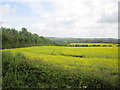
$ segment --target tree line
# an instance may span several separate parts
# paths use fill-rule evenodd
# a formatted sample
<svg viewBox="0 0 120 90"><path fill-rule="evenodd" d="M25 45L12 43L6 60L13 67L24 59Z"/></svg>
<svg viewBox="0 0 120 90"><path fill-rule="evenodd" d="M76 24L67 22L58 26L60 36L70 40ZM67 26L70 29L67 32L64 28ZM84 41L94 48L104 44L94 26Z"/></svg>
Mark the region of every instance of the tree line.
<svg viewBox="0 0 120 90"><path fill-rule="evenodd" d="M16 30L13 28L10 29L10 28L1 27L0 30L0 31L2 34L2 49L15 48L25 47L36 46L50 46L57 45L57 43L53 41L43 37L44 36L40 36L37 34L33 34L30 32L28 32L26 28L22 28L21 31Z"/></svg>
<svg viewBox="0 0 120 90"><path fill-rule="evenodd" d="M49 37L47 38L56 42L62 42L70 44L71 43L107 43L120 44L120 39L110 38L65 38L61 37L63 38L57 37Z"/></svg>

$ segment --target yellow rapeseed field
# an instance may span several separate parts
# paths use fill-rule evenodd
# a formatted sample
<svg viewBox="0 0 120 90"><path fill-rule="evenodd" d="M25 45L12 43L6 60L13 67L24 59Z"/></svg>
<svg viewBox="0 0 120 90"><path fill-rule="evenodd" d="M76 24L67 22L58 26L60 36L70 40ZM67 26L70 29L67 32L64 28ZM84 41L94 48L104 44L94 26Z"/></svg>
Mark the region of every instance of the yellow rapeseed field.
<svg viewBox="0 0 120 90"><path fill-rule="evenodd" d="M19 52L25 55L28 60L28 61L32 62L33 66L38 68L42 66L40 65L43 64L47 67L52 68L57 70L61 70L64 71L69 74L74 74L79 75L81 74L93 77L104 81L105 82L109 83L112 87L116 87L117 86L118 74L118 47L74 47L56 46L39 46L35 47L20 48L12 49L6 49L2 51L9 51L13 53L13 54Z"/></svg>

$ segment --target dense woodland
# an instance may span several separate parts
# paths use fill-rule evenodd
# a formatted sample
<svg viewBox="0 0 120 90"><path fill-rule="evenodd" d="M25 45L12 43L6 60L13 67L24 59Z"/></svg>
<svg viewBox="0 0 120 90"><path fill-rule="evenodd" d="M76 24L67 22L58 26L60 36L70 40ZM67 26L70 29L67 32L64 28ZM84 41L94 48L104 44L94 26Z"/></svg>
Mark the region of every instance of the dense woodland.
<svg viewBox="0 0 120 90"><path fill-rule="evenodd" d="M47 46L57 45L55 42L43 37L44 36L40 36L37 34L33 34L30 32L28 32L26 28L22 28L21 31L16 30L12 28L13 29L8 28L4 28L2 27L1 26L0 31L2 34L2 49L15 48L25 47L36 46L44 46L42 45Z"/></svg>

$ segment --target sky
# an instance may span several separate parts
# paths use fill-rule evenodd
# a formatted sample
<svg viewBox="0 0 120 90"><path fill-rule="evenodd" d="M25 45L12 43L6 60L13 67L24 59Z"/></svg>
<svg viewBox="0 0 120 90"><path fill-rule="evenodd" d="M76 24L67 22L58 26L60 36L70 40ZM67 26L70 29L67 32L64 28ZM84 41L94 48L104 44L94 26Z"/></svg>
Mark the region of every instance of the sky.
<svg viewBox="0 0 120 90"><path fill-rule="evenodd" d="M0 22L4 22L0 25L9 28L14 28L18 30L21 30L22 27L26 27L30 32L39 34L40 36L51 37L65 37L84 38L118 38L118 1L120 0L0 0Z"/></svg>

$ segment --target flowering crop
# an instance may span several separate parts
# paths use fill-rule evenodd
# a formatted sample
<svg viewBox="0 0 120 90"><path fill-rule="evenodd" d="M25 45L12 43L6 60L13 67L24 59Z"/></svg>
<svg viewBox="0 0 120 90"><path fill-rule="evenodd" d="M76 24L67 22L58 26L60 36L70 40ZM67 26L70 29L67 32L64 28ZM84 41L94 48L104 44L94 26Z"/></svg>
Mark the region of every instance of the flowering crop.
<svg viewBox="0 0 120 90"><path fill-rule="evenodd" d="M27 62L31 62L32 67L41 68L44 70L46 70L46 72L51 70L56 72L49 72L55 74L55 76L54 75L52 76L59 80L60 80L64 74L65 74L69 75L69 79L72 78L74 83L74 80L79 80L79 84L83 86L79 86L79 85L76 87L90 87L90 84L94 84L91 86L102 87L98 84L105 86L108 85L108 87L117 87L118 71L118 47L73 47L55 46L40 46L36 47L19 48L15 49L7 49L3 50L3 52L8 51L12 52L13 54L18 53L18 52L23 54L27 59ZM97 80L100 82L95 82L95 80ZM61 75L61 76L56 76L57 75ZM58 72L60 73L62 74L58 74ZM76 77L80 77L79 79ZM70 84L68 87L71 86ZM70 81L71 83L73 82L71 81ZM82 82L83 80L83 84ZM47 79L47 76L46 77Z"/></svg>

